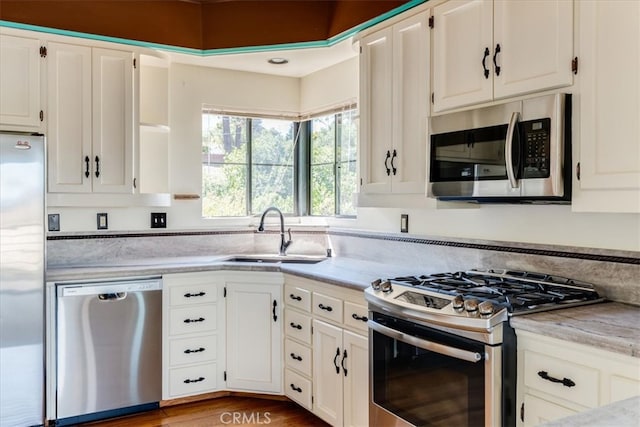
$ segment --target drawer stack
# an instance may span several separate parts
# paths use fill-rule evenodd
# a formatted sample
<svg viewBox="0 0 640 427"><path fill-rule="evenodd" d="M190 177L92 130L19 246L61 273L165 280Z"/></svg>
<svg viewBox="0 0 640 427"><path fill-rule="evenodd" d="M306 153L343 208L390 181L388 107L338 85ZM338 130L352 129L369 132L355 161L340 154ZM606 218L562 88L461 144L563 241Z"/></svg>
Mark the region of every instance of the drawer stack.
<svg viewBox="0 0 640 427"><path fill-rule="evenodd" d="M312 321L311 312L311 291L305 287L287 284L285 288L285 322L284 326L285 330L285 394L293 400L309 410L312 410L312 372L311 325Z"/></svg>
<svg viewBox="0 0 640 427"><path fill-rule="evenodd" d="M219 369L225 365L219 356L224 342L224 301L221 294L223 286L216 283L212 273L195 273L171 274L163 277L164 284L165 324L163 345L164 349L163 366L163 399L172 399L217 390L223 385L218 382Z"/></svg>

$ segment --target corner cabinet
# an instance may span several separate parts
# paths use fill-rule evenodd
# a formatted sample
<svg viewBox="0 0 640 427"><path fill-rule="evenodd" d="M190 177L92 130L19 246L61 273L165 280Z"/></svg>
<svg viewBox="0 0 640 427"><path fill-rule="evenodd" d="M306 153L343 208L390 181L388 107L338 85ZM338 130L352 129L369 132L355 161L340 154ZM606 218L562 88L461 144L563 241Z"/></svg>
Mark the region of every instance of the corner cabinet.
<svg viewBox="0 0 640 427"><path fill-rule="evenodd" d="M429 52L428 11L424 11L364 37L360 41L360 141L361 192L366 193L396 193L401 194L424 193L425 187L427 120L429 84Z"/></svg>
<svg viewBox="0 0 640 427"><path fill-rule="evenodd" d="M369 384L368 332L366 323L368 310L361 291L349 290L294 276L285 276L285 394L333 426L368 426Z"/></svg>
<svg viewBox="0 0 640 427"><path fill-rule="evenodd" d="M579 109L574 121L574 140L579 140L579 148L577 169L574 174L574 191L571 210L586 212L617 212L640 213L640 77L640 1L577 1L578 26L577 37L579 64L579 71L576 79L579 91L578 102Z"/></svg>
<svg viewBox="0 0 640 427"><path fill-rule="evenodd" d="M518 427L534 426L568 416L582 411L625 399L640 394L640 366L638 358L601 350L597 348L517 330L518 340L518 401L520 416L517 423Z"/></svg>
<svg viewBox="0 0 640 427"><path fill-rule="evenodd" d="M226 272L226 289L227 317L226 322L227 334L226 353L227 363L226 378L228 390L277 394L282 394L282 326L283 322L282 295L283 280L281 273L255 272Z"/></svg>
<svg viewBox="0 0 640 427"><path fill-rule="evenodd" d="M572 66L573 52L573 0L525 1L461 0L451 0L434 7L433 38L433 111L437 112L512 96L559 87L570 86L573 82Z"/></svg>
<svg viewBox="0 0 640 427"><path fill-rule="evenodd" d="M51 42L48 46L47 81L47 110L50 115L48 122L48 192L71 193L133 193L134 101L133 91L134 69L134 56L133 52Z"/></svg>
<svg viewBox="0 0 640 427"><path fill-rule="evenodd" d="M195 272L163 275L163 399L167 400L186 397L224 389L225 351L225 316L224 279L221 274L214 272Z"/></svg>
<svg viewBox="0 0 640 427"><path fill-rule="evenodd" d="M44 114L41 102L41 63L43 59L43 42L36 38L19 37L10 35L0 34L0 126L4 130L42 132Z"/></svg>

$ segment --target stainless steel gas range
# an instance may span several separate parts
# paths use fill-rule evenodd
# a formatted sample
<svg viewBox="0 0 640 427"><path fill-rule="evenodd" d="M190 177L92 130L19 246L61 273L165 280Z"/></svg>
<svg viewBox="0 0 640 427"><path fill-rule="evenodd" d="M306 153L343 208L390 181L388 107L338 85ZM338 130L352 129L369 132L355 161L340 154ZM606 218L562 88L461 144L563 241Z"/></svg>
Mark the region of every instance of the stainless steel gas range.
<svg viewBox="0 0 640 427"><path fill-rule="evenodd" d="M562 277L518 271L496 270L472 270L461 272L403 277L375 281L364 292L369 305L370 387L370 425L399 426L505 426L514 427L516 422L516 336L508 321L510 316L600 302L604 301L590 284Z"/></svg>

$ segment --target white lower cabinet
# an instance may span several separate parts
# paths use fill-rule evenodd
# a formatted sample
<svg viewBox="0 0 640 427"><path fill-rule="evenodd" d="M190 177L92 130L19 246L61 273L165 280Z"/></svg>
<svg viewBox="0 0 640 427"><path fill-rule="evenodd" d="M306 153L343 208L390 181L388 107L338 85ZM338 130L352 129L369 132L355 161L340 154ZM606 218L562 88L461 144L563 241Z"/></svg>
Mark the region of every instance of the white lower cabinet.
<svg viewBox="0 0 640 427"><path fill-rule="evenodd" d="M311 411L316 415L333 426L368 426L368 372L367 308L361 291L350 290L298 277L285 276L285 395Z"/></svg>
<svg viewBox="0 0 640 427"><path fill-rule="evenodd" d="M227 389L261 393L282 394L282 349L283 345L282 332L283 317L282 302L282 277L281 273L259 272L226 272L226 283L227 315L226 323L227 333L226 351L227 365Z"/></svg>
<svg viewBox="0 0 640 427"><path fill-rule="evenodd" d="M518 399L521 415L518 421L518 426L533 426L634 396L640 394L640 365L637 358L601 350L596 348L518 330Z"/></svg>
<svg viewBox="0 0 640 427"><path fill-rule="evenodd" d="M313 327L314 382L313 380L314 413L327 422L335 426L368 426L368 343L366 338L314 318Z"/></svg>
<svg viewBox="0 0 640 427"><path fill-rule="evenodd" d="M169 400L224 389L225 349L225 318L224 281L221 275L215 272L199 272L168 274L163 277L163 400Z"/></svg>

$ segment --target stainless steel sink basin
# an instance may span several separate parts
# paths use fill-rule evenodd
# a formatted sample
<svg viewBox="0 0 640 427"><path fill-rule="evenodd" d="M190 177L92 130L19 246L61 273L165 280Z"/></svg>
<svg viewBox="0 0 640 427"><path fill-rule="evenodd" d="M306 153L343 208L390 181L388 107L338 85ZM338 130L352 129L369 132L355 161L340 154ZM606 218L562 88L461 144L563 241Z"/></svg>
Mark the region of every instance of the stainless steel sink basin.
<svg viewBox="0 0 640 427"><path fill-rule="evenodd" d="M256 263L287 263L310 264L316 264L326 259L326 257L314 256L292 255L281 256L277 255L238 255L225 259L226 262Z"/></svg>

